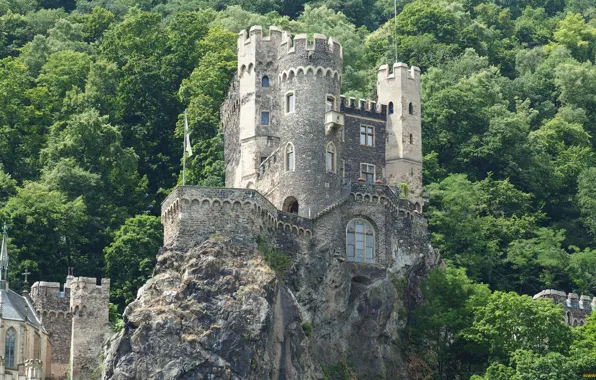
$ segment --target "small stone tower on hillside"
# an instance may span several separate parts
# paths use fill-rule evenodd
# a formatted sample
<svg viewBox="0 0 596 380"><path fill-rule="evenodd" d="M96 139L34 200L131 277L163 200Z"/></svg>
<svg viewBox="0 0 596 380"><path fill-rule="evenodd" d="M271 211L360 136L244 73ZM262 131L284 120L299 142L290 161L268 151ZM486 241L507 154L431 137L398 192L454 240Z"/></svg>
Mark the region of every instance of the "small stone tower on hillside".
<svg viewBox="0 0 596 380"><path fill-rule="evenodd" d="M98 356L109 330L109 295L110 283L109 279L101 279L101 284L97 286L97 278L75 277L71 273L67 278L62 291L60 282L35 282L31 289L30 296L37 311L42 319L42 323L50 335L50 340L53 346L51 376L56 379L65 379L70 368L70 380L87 380L93 378L92 373L100 364Z"/></svg>
<svg viewBox="0 0 596 380"><path fill-rule="evenodd" d="M100 285L95 278L77 277L70 282L71 295L70 302L70 309L72 313L72 332L70 361L71 375L72 380L84 380L93 378L92 373L101 363L98 354L105 340L109 334L109 301L110 279L102 279Z"/></svg>
<svg viewBox="0 0 596 380"><path fill-rule="evenodd" d="M272 26L267 37L260 26L253 26L249 33L242 31L238 38L238 68L237 77L222 108L222 120L225 137L226 187L256 189L281 210L309 218L313 217L344 196L351 184L363 179L367 182L392 186L397 189L408 189L406 198L422 209L422 171L420 97L420 69L401 63L394 64L392 72L386 64L379 69L377 87L378 102L341 97L343 54L341 45L333 39L317 33L310 38L304 34L293 36Z"/></svg>

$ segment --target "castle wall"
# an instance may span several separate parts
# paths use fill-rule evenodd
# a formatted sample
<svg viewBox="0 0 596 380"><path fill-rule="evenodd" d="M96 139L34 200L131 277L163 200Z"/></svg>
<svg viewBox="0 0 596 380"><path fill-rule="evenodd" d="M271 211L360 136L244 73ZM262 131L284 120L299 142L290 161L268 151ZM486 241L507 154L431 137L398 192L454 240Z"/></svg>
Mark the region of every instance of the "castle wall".
<svg viewBox="0 0 596 380"><path fill-rule="evenodd" d="M270 241L276 241L293 249L301 244L307 244L312 234L312 222L299 216L278 211L269 201L255 190L245 189L207 188L186 186L176 188L166 199L162 205L162 223L164 227L164 246L182 250L187 249L201 243L210 236L217 235L224 235L233 237L238 245L253 248L258 235Z"/></svg>
<svg viewBox="0 0 596 380"><path fill-rule="evenodd" d="M392 195L389 188L384 185L362 185L354 184L349 196L327 212L318 215L313 224L314 235L313 240L315 245L332 247L336 255L343 257L347 260L346 245L346 229L349 222L356 218L363 218L371 223L375 231L375 248L374 265L385 267L393 266L397 262L406 263L415 259L418 254L426 251L428 247L420 245L428 240L427 222L425 218L415 213L410 201L398 200L396 195ZM365 266L371 264L355 264Z"/></svg>
<svg viewBox="0 0 596 380"><path fill-rule="evenodd" d="M386 123L386 105L377 107L375 103L368 103L351 98L346 101L342 95L340 111L345 114L344 139L341 155L345 165L344 183L350 182L355 182L361 176L360 169L360 164L365 163L375 165L376 173L376 179L383 180L384 176L385 159ZM361 126L374 127L374 146L361 145L360 140L360 130Z"/></svg>
<svg viewBox="0 0 596 380"><path fill-rule="evenodd" d="M47 373L56 379L62 379L66 378L69 363L72 328L72 316L70 312L70 289L65 285L63 293L59 282L35 282L31 288L30 296L34 306L48 334L52 346L51 353L51 372Z"/></svg>
<svg viewBox="0 0 596 380"><path fill-rule="evenodd" d="M88 380L96 378L101 375L93 372L99 367L101 361L98 355L103 346L104 341L110 333L109 324L109 301L110 279L101 279L101 285L97 285L97 280L94 278L78 277L73 279L70 285L71 292L70 305L72 316L72 331L70 360L71 380Z"/></svg>
<svg viewBox="0 0 596 380"><path fill-rule="evenodd" d="M237 169L240 165L240 159L241 157L239 132L240 120L239 80L237 74L233 80L229 89L225 100L221 107L220 114L221 123L224 135L224 157L226 168L226 187L234 187L235 182L241 183L241 172Z"/></svg>
<svg viewBox="0 0 596 380"><path fill-rule="evenodd" d="M542 291L534 296L533 299L552 299L555 303L560 304L565 308L565 322L572 327L580 326L585 324L587 316L591 315L592 311L596 308L596 297L592 298L584 295L578 296L577 294L573 293L566 294L565 292L549 289Z"/></svg>

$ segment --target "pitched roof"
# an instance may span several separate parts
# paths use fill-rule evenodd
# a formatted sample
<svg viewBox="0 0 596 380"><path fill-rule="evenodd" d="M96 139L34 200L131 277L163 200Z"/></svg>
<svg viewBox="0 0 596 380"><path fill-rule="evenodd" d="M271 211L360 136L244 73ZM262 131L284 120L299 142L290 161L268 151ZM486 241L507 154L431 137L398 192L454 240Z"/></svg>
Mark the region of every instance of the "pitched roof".
<svg viewBox="0 0 596 380"><path fill-rule="evenodd" d="M45 331L37 314L30 301L26 297L22 296L11 290L0 289L0 298L2 314L2 319L22 321L28 323L37 328L41 327Z"/></svg>

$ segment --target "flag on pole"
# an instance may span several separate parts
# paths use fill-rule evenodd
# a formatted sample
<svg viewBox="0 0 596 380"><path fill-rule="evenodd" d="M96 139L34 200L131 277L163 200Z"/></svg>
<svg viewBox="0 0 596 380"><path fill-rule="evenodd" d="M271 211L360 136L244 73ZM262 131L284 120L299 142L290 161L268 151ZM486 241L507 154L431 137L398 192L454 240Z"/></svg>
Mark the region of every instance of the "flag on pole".
<svg viewBox="0 0 596 380"><path fill-rule="evenodd" d="M187 151L189 157L193 155L192 148L190 141L190 134L188 124L188 122L187 113L185 109L184 117L185 115L184 126L184 138L185 154Z"/></svg>

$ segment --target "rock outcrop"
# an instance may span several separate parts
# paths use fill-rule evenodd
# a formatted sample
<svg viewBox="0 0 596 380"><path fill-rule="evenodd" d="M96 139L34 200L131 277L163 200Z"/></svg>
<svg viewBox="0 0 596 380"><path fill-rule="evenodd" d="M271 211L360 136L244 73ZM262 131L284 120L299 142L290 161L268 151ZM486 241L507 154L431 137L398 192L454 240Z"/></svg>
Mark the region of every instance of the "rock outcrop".
<svg viewBox="0 0 596 380"><path fill-rule="evenodd" d="M352 373L360 379L407 378L407 367L400 346L400 332L406 321L409 308L418 302L417 284L429 267L434 266L438 258L429 245L427 255L407 256L389 268L346 262L342 256L326 251L315 251L292 258L293 265L279 278L268 266L258 250L238 246L230 239L218 237L209 239L186 252L166 249L160 253L154 275L139 291L137 299L125 309L125 329L110 339L105 348L104 379L322 379L326 371L342 371Z"/></svg>

